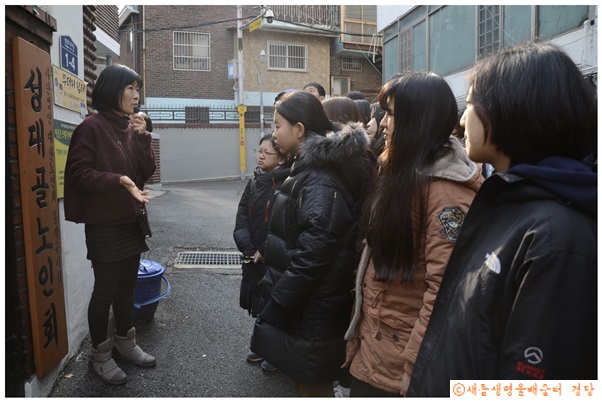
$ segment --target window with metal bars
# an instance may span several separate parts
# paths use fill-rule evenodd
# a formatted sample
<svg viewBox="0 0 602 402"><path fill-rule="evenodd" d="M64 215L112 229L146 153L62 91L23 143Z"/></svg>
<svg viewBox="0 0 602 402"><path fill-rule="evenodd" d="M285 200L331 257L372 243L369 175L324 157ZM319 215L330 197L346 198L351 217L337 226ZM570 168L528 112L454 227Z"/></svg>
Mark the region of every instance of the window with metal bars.
<svg viewBox="0 0 602 402"><path fill-rule="evenodd" d="M174 70L209 71L211 71L211 61L210 34L204 33L181 31L173 31L173 66Z"/></svg>
<svg viewBox="0 0 602 402"><path fill-rule="evenodd" d="M342 57L342 70L345 71L362 71L362 60L357 58Z"/></svg>
<svg viewBox="0 0 602 402"><path fill-rule="evenodd" d="M500 48L500 6L486 5L488 6L479 6L479 17L478 50L479 57L492 53L497 52Z"/></svg>
<svg viewBox="0 0 602 402"><path fill-rule="evenodd" d="M307 50L308 46L305 44L294 44L279 42L268 42L268 69L277 70L300 71L307 71Z"/></svg>
<svg viewBox="0 0 602 402"><path fill-rule="evenodd" d="M413 69L412 62L412 57L411 34L411 30L409 29L399 34L400 46L400 71L410 71Z"/></svg>

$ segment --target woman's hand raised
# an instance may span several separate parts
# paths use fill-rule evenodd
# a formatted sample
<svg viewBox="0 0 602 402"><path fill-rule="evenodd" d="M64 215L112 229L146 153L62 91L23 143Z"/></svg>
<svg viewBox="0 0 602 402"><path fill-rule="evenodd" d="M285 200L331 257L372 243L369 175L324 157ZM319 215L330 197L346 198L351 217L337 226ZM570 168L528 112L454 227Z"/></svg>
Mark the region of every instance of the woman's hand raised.
<svg viewBox="0 0 602 402"><path fill-rule="evenodd" d="M135 183L129 177L124 175L120 177L119 181L122 186L137 200L142 203L149 203L150 201L149 190L141 190L137 188Z"/></svg>

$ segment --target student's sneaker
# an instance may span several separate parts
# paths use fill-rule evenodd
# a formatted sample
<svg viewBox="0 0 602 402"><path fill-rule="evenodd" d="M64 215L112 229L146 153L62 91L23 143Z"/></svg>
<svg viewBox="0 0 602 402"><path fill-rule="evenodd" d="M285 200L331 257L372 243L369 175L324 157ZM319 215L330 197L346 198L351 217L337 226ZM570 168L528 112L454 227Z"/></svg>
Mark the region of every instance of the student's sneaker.
<svg viewBox="0 0 602 402"><path fill-rule="evenodd" d="M261 367L264 371L271 372L277 370L277 367L274 366L267 361L265 360L261 363Z"/></svg>
<svg viewBox="0 0 602 402"><path fill-rule="evenodd" d="M350 388L347 388L343 386L337 381L336 380L333 384L333 389L335 397L349 397L350 393Z"/></svg>
<svg viewBox="0 0 602 402"><path fill-rule="evenodd" d="M263 360L263 357L260 356L249 350L246 355L246 357L247 361L252 362L258 362Z"/></svg>

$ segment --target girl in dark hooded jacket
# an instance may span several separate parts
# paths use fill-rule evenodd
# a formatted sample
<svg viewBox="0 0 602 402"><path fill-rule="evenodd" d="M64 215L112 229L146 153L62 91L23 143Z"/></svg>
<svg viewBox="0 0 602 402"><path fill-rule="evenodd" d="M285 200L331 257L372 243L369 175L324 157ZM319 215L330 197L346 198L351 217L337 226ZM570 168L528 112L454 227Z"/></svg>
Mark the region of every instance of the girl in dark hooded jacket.
<svg viewBox="0 0 602 402"><path fill-rule="evenodd" d="M257 166L253 178L249 180L241 197L238 208L233 236L238 249L242 252L242 261L243 277L241 286L240 303L241 308L247 309L250 315L257 317L259 305L259 290L256 286L266 270L263 265L265 242L267 236L270 211L277 190L279 190L290 171L290 167L285 156L278 149L271 134L267 134L260 139L259 148L255 149L257 160Z"/></svg>
<svg viewBox="0 0 602 402"><path fill-rule="evenodd" d="M273 135L281 152L295 155L289 178L284 183L275 200L270 223L265 252L266 273L262 281L262 308L254 329L251 345L252 351L264 357L294 380L299 396L333 396L332 381L339 377L345 354L344 332L349 324L356 262L355 247L358 215L355 211L357 201L362 197L370 170L367 154L368 138L362 124L346 125L339 131L328 118L321 103L309 93L299 91L286 96L275 105L275 130Z"/></svg>
<svg viewBox="0 0 602 402"><path fill-rule="evenodd" d="M290 165L285 157L278 149L271 134L267 134L260 139L259 148L255 149L257 160L257 166L253 178L249 180L241 197L238 208L233 236L238 249L242 252L242 278L240 292L240 307L247 310L251 316L256 317L259 311L260 293L258 284L265 273L264 258L265 241L267 236L270 212L275 196L276 191L279 190L290 171ZM247 360L252 362L261 361L262 357L250 351L247 354Z"/></svg>
<svg viewBox="0 0 602 402"><path fill-rule="evenodd" d="M460 122L465 132L468 156L476 162L490 163L497 172L487 179L474 199L450 258L414 368L407 396L445 397L450 395L450 380L478 383L482 380L503 380L514 383L537 380L542 383L560 380L594 380L598 378L598 343L597 174L597 106L594 92L570 57L559 48L549 44L527 43L493 54L476 64L470 75L466 110Z"/></svg>

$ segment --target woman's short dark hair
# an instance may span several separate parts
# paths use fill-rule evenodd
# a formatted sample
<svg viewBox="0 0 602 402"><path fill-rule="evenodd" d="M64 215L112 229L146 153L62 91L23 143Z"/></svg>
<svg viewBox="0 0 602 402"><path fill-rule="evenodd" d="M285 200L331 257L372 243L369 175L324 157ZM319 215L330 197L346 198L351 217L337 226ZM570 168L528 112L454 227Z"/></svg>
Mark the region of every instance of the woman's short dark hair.
<svg viewBox="0 0 602 402"><path fill-rule="evenodd" d="M95 84L92 93L92 103L95 110L100 111L116 110L120 112L121 108L120 102L126 86L134 82L138 83L139 88L142 88L143 81L138 73L126 66L118 64L112 64L103 70Z"/></svg>
<svg viewBox="0 0 602 402"><path fill-rule="evenodd" d="M385 114L385 111L381 108L379 103L377 102L371 104L371 118L374 113L374 117L377 123L377 128L380 128L380 124Z"/></svg>
<svg viewBox="0 0 602 402"><path fill-rule="evenodd" d="M365 99L365 95L360 91L355 90L353 91L349 91L345 96L353 100L356 100Z"/></svg>
<svg viewBox="0 0 602 402"><path fill-rule="evenodd" d="M311 86L315 87L318 90L319 96L325 97L327 95L323 86L316 82L310 82L306 84L305 84L303 88L303 90Z"/></svg>
<svg viewBox="0 0 602 402"><path fill-rule="evenodd" d="M380 124L385 114L384 110L380 106L378 102L376 102L371 104L371 118L373 113L376 124L376 132L371 142L371 148L373 153L378 157L381 155L384 150L385 146L385 142L383 133L383 129Z"/></svg>
<svg viewBox="0 0 602 402"><path fill-rule="evenodd" d="M371 107L370 102L364 99L357 99L359 100L354 100L354 102L357 106L359 110L362 121L366 126L368 123L371 119Z"/></svg>
<svg viewBox="0 0 602 402"><path fill-rule="evenodd" d="M301 91L297 91L286 95L279 101L275 105L275 111L285 119L292 125L298 123L302 123L305 129L306 133L314 133L323 136L329 131L333 131L333 125L326 114L322 102L309 92Z"/></svg>
<svg viewBox="0 0 602 402"><path fill-rule="evenodd" d="M485 129L485 140L490 139L497 149L511 158L511 166L522 163L535 164L550 156L563 156L581 160L597 148L597 103L592 89L575 64L561 49L549 44L524 43L497 53L478 62L469 77L469 84L472 89L471 102Z"/></svg>
<svg viewBox="0 0 602 402"><path fill-rule="evenodd" d="M344 124L347 124L351 122L359 122L363 123L363 119L357 106L351 98L343 97L332 97L322 102L325 112L330 120Z"/></svg>

